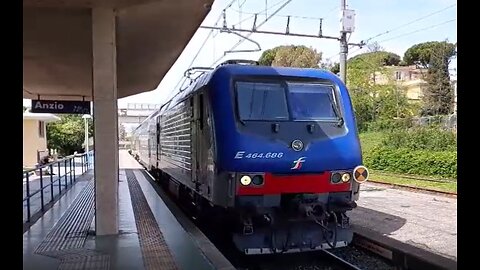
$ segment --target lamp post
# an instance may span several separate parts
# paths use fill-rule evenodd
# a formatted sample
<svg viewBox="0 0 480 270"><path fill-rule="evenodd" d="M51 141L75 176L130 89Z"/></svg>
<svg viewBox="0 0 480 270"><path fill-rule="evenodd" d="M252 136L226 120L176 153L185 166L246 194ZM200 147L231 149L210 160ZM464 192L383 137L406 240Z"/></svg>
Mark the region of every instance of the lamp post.
<svg viewBox="0 0 480 270"><path fill-rule="evenodd" d="M81 117L84 119L85 137L85 150L87 161L88 164L89 157L88 159L89 147L88 124L88 119L89 119L92 117L88 114L86 114Z"/></svg>

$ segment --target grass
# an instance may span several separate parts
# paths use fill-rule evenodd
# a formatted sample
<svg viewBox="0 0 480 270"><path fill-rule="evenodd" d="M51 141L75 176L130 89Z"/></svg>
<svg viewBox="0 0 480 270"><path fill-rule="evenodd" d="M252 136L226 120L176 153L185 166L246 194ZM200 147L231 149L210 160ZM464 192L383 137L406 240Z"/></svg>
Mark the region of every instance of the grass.
<svg viewBox="0 0 480 270"><path fill-rule="evenodd" d="M383 138L384 134L385 133L379 132L365 132L359 134L363 154L368 153L374 147L380 144Z"/></svg>
<svg viewBox="0 0 480 270"><path fill-rule="evenodd" d="M390 172L374 171L376 172L370 171L370 180L375 181L408 186L441 191L457 193L457 182L443 182L431 181L436 179L434 178L422 176L418 176L418 178L426 178L424 179L411 179L416 177L409 175L402 176L401 174L388 173ZM383 138L384 134L383 132L365 132L359 134L360 139L362 148L363 156L364 156L376 146L380 144Z"/></svg>
<svg viewBox="0 0 480 270"><path fill-rule="evenodd" d="M380 172L370 172L370 176L369 178L373 181L383 182L385 183L402 185L414 187L427 189L435 191L440 191L456 193L457 191L457 182L438 182L426 180L407 178L400 175L393 175L389 173L387 174Z"/></svg>

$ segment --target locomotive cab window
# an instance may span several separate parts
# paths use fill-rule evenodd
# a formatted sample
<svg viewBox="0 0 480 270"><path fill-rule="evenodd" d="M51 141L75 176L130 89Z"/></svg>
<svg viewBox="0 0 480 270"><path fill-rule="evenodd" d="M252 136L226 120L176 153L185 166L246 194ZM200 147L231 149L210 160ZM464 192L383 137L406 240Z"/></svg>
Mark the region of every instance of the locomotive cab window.
<svg viewBox="0 0 480 270"><path fill-rule="evenodd" d="M337 111L337 105L335 101L334 89L330 86L322 84L287 82L288 87L290 108L293 120L335 120L339 118Z"/></svg>
<svg viewBox="0 0 480 270"><path fill-rule="evenodd" d="M238 116L240 121L316 121L335 122L341 119L340 111L336 100L334 87L331 85L314 82L286 81L270 82L253 82L237 81L235 85Z"/></svg>
<svg viewBox="0 0 480 270"><path fill-rule="evenodd" d="M238 112L240 120L244 121L253 120L275 121L282 120L288 120L289 118L288 110L284 88L280 83L247 82L246 82L236 82L236 92Z"/></svg>

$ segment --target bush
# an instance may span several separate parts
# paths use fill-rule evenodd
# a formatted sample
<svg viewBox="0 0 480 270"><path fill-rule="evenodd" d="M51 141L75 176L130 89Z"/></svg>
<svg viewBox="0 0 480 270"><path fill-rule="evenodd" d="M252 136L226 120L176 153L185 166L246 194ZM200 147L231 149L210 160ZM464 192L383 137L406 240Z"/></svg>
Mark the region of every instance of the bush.
<svg viewBox="0 0 480 270"><path fill-rule="evenodd" d="M411 118L401 118L397 119L385 119L379 120L372 122L365 123L365 129L368 131L377 131L392 130L405 129L409 128L413 126L413 122Z"/></svg>
<svg viewBox="0 0 480 270"><path fill-rule="evenodd" d="M456 151L456 137L455 133L437 128L413 128L415 129L403 130L397 130L388 132L382 141L381 145L386 148L394 149L403 148L411 150L447 151Z"/></svg>
<svg viewBox="0 0 480 270"><path fill-rule="evenodd" d="M413 150L406 148L396 148L381 146L376 146L371 152L364 156L364 162L368 168L393 172L432 176L436 176L448 178L457 178L457 153L454 151L439 151Z"/></svg>

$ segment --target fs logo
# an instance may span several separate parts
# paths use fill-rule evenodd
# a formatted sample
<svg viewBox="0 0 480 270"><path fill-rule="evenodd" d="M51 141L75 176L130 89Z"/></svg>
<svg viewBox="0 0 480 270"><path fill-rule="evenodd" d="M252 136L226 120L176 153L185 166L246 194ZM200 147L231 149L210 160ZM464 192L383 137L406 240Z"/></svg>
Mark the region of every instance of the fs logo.
<svg viewBox="0 0 480 270"><path fill-rule="evenodd" d="M307 157L300 157L300 158L294 161L294 166L290 169L293 170L297 170L301 169L303 161L304 163L306 158Z"/></svg>

